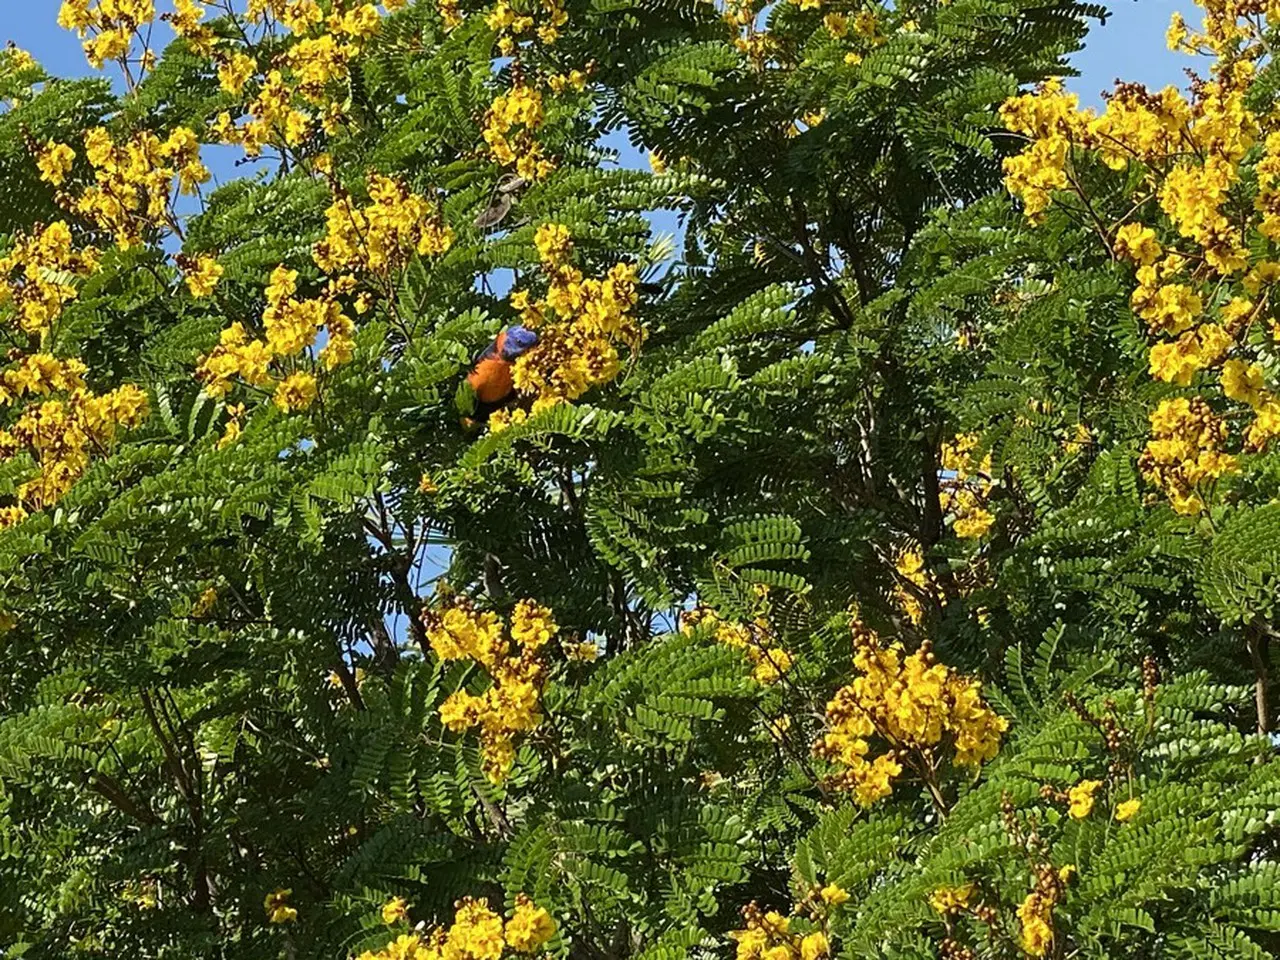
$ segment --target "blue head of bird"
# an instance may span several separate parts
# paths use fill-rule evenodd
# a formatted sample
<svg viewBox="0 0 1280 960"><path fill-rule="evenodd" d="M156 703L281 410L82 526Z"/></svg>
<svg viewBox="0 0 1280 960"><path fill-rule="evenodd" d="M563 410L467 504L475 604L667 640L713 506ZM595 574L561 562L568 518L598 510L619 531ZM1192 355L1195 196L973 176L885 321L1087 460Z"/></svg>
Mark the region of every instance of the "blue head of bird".
<svg viewBox="0 0 1280 960"><path fill-rule="evenodd" d="M512 363L539 343L539 335L534 331L518 324L507 329L501 352L504 360Z"/></svg>

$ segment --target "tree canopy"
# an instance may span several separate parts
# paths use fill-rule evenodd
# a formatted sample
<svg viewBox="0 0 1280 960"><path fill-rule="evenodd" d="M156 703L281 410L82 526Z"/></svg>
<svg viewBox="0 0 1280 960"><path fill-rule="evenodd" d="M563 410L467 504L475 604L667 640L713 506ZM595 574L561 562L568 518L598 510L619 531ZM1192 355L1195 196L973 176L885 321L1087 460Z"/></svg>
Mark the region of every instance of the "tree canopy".
<svg viewBox="0 0 1280 960"><path fill-rule="evenodd" d="M568 960L1263 958L1280 955L1280 784L1273 644L1280 626L1280 170L1280 10L1261 0L1205 0L1202 27L1174 18L1166 40L1193 68L1185 89L1119 84L1098 111L1079 107L1069 60L1105 7L1066 0L160 0L64 0L57 16L102 76L62 80L12 44L0 59L0 657L0 953L17 958L484 960L547 955Z"/></svg>

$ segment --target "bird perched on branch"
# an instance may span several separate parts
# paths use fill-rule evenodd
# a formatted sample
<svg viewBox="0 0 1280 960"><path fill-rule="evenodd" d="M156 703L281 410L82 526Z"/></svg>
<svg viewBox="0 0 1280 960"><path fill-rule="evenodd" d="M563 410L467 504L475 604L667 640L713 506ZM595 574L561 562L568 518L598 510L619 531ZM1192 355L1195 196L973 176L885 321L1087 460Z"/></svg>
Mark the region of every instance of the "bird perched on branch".
<svg viewBox="0 0 1280 960"><path fill-rule="evenodd" d="M516 324L501 331L493 342L476 356L473 367L459 391L458 406L465 420L483 421L492 413L508 404L514 396L513 366L516 361L539 343L539 336L534 330Z"/></svg>

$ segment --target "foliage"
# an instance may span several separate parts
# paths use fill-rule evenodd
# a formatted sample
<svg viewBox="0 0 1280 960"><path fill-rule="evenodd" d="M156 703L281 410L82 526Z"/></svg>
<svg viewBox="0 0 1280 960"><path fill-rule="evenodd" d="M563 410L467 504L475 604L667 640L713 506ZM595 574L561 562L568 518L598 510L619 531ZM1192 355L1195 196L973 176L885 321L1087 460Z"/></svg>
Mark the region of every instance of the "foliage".
<svg viewBox="0 0 1280 960"><path fill-rule="evenodd" d="M151 0L67 0L59 17L114 80L56 80L20 49L0 51L0 327L8 341L0 389L0 951L22 958L582 958L1266 957L1280 953L1272 648L1280 557L1274 413L1274 38L1262 4L1209 4L1208 34L1174 39L1214 58L1210 77L1186 95L1121 87L1103 115L1082 114L1058 80L1102 7L1070 0L927 0L889 5L618 0L166 0L160 12L176 39L153 52ZM619 137L649 157L650 171L619 162ZM679 223L679 237L656 235L655 213Z"/></svg>

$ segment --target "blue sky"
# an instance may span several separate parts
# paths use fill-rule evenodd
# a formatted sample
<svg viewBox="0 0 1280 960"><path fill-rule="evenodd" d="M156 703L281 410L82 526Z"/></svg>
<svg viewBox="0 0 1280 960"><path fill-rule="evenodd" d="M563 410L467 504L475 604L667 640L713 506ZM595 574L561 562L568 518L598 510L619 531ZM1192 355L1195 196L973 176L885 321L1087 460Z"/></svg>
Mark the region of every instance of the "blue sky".
<svg viewBox="0 0 1280 960"><path fill-rule="evenodd" d="M1193 16L1190 0L1114 0L1112 14L1106 26L1094 31L1085 50L1077 56L1076 63L1083 76L1072 84L1086 102L1097 102L1099 92L1108 87L1117 77L1158 87L1183 81L1182 68L1192 61L1166 51L1163 36L1171 14L1176 9L1182 10L1191 24L1198 24L1200 16ZM0 0L6 9L0 23L0 40L11 39L32 52L52 73L60 75L89 73L75 37L59 29L55 23L58 0ZM158 6L165 10L169 5L162 0Z"/></svg>
<svg viewBox="0 0 1280 960"><path fill-rule="evenodd" d="M1204 73L1204 66L1193 58L1168 51L1163 39L1173 11L1180 11L1193 27L1199 26L1203 14L1188 0L1111 0L1112 13L1105 26L1095 28L1091 33L1085 49L1077 55L1074 62L1081 76L1070 84L1085 103L1098 103L1100 91L1111 87L1117 78L1158 88L1171 84L1182 86L1186 79L1183 69L1190 66Z"/></svg>

